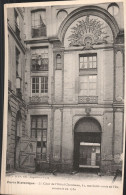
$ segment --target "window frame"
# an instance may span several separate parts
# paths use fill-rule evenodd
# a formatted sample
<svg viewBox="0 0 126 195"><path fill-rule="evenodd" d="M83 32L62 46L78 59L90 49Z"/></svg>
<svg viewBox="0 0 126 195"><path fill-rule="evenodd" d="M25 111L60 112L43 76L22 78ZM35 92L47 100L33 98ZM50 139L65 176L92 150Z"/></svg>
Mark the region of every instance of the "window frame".
<svg viewBox="0 0 126 195"><path fill-rule="evenodd" d="M35 139L36 137L37 141L36 150L36 155L39 154L40 154L40 158L38 157L37 156L37 160L40 160L44 162L47 161L47 145L48 133L47 135L48 131L48 115L31 115L31 137L34 137ZM32 127L32 124L34 118L35 120L35 127ZM41 127L36 126L38 125L39 118L41 122ZM42 121L46 120L46 127L43 126L44 122ZM37 151L37 148L40 148L40 152ZM44 148L46 149L44 153L43 151L43 147ZM44 132L46 132L46 136L44 136ZM43 154L45 155L45 159L42 158L44 158L43 155ZM38 140L37 138L39 138L41 139L39 140ZM40 144L39 146L37 145ZM34 135L33 133L34 131Z"/></svg>
<svg viewBox="0 0 126 195"><path fill-rule="evenodd" d="M48 77L47 75L42 75L44 76L31 76L31 97L38 96L38 97L47 96L48 92ZM32 82L33 78L39 78L39 83L38 81L39 88L37 89L39 89L38 93L34 93L32 92L33 90L33 83L35 86L35 91L36 89L36 83L34 83ZM43 94L41 91L42 91L41 85L42 87L42 84L41 79L44 78L44 81L46 77L47 81L47 84L45 81L44 83L44 90ZM47 89L47 93L46 91Z"/></svg>
<svg viewBox="0 0 126 195"><path fill-rule="evenodd" d="M79 54L79 87L80 85L79 90L78 96L79 100L79 103L96 103L94 104L98 103L98 89L97 91L98 85L98 71L97 73L98 68L97 53L83 53ZM87 76L88 80L87 88L88 92L86 93L84 93L83 89L81 87L81 83L83 83L85 82L81 82L81 77L85 77L86 78ZM87 62L88 64L86 68L80 68L80 57L86 57L88 58ZM94 91L93 88L90 88L91 84L93 87L93 82L90 82L90 76L96 76L96 81L94 82L95 84L95 92L92 91ZM95 59L96 66L97 67L93 68L93 58L95 55L96 61ZM92 57L92 67L89 67L90 63L89 65L89 57ZM96 95L91 95L94 93ZM83 61L84 63L84 58ZM86 92L86 89L85 90Z"/></svg>
<svg viewBox="0 0 126 195"><path fill-rule="evenodd" d="M97 68L97 53L86 53L88 54L84 53L86 54L79 54L79 70L81 71L85 70L83 71L89 70L87 71L95 70L96 72ZM83 58L83 62L84 62L84 58L87 58L87 68L80 68L80 58ZM96 62L96 67L92 67L91 69L90 65L90 62ZM96 61L90 61L89 58L92 57L96 57Z"/></svg>
<svg viewBox="0 0 126 195"><path fill-rule="evenodd" d="M32 38L46 37L47 35L47 28L46 13L46 9L35 9L37 10L32 10L31 13L31 32ZM37 36L35 32L33 32L33 28L35 31L35 29L39 31L41 30L42 27L42 31L44 27L45 28L44 31L38 32L41 34L38 35ZM36 19L35 18L35 13L37 16L37 12L39 17L40 15L40 21L39 21L37 26L35 23L37 22L34 22L39 20ZM44 15L44 19L41 14L38 13L43 12L45 16ZM33 19L34 17L34 21ZM42 21L42 25L41 23Z"/></svg>
<svg viewBox="0 0 126 195"><path fill-rule="evenodd" d="M44 72L49 70L49 50L47 46L43 47L34 47L36 48L32 47L31 50L31 71L34 72L39 71L40 73L40 71ZM33 60L38 61L35 65L33 65ZM42 63L43 60L47 60L47 63L46 64ZM38 50L36 49L40 50L40 53L34 52L32 52ZM47 51L46 53L41 51L43 50L47 50ZM41 57L45 55L48 57ZM39 66L39 62L40 60L40 64ZM39 67L42 66L42 68ZM32 67L34 66L34 68Z"/></svg>
<svg viewBox="0 0 126 195"><path fill-rule="evenodd" d="M93 75L83 75L83 76L80 76L84 78L84 77L87 77L87 82L85 84L87 84L87 93L86 93L87 95L82 95L82 96L92 97L92 96L97 96L97 74L93 74ZM90 78L89 77L93 77L93 76L96 76L96 82L90 82ZM93 88L90 88L91 84L95 84L95 89L93 90ZM95 95L91 95L91 93L92 91L95 91ZM81 86L80 86L80 91L79 94L81 93L81 90L85 90L86 91L86 89L81 89ZM80 81L80 85L85 82L82 82ZM88 83L88 84L87 83Z"/></svg>

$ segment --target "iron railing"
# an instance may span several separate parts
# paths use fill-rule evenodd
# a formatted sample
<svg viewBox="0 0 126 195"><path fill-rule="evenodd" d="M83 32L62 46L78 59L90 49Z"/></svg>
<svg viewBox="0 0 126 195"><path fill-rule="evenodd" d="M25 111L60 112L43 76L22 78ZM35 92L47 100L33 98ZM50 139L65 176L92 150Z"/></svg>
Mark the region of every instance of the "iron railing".
<svg viewBox="0 0 126 195"><path fill-rule="evenodd" d="M98 96L79 96L78 99L78 103L79 103L86 104L84 103L94 104L98 103Z"/></svg>

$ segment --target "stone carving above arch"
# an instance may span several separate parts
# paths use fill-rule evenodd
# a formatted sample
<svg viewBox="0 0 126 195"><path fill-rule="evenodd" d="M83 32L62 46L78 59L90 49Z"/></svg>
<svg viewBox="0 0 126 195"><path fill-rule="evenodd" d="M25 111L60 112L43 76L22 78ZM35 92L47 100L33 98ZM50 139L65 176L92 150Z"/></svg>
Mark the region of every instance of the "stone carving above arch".
<svg viewBox="0 0 126 195"><path fill-rule="evenodd" d="M112 43L113 43L113 35L111 29L107 23L102 19L96 16L88 15L83 17L82 17L73 22L67 30L65 35L64 42L64 46L68 47L69 46L84 46L84 48L89 49L93 47L93 45Z"/></svg>
<svg viewBox="0 0 126 195"><path fill-rule="evenodd" d="M64 20L60 26L58 33L58 37L63 44L64 40L64 37L66 37L66 34L69 28L72 27L76 27L77 29L77 24L74 25L76 26L72 26L73 23L77 21L81 18L85 21L82 21L81 26L85 25L83 23L87 21L90 24L94 16L94 21L97 26L100 25L100 31L102 30L102 32L99 32L103 37L103 32L106 32L104 28L106 28L105 27L110 28L111 34L113 37L113 41L115 41L115 39L117 36L119 32L119 28L117 23L113 16L106 10L97 6L83 6L85 7L81 7L75 10L69 14L68 15ZM107 37L104 36L103 39L104 37L103 41L107 41ZM91 41L91 37L90 39L86 39L89 43L89 45ZM103 26L102 22L103 24L104 22L105 26ZM99 24L98 23L98 19L99 20ZM79 27L79 22L78 25ZM88 27L88 24L86 24L87 25Z"/></svg>

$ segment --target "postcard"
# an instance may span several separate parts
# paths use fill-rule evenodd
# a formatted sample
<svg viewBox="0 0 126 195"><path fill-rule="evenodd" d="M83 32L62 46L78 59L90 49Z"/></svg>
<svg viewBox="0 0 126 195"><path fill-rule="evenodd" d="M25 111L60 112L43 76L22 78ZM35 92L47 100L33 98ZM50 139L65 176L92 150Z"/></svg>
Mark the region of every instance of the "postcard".
<svg viewBox="0 0 126 195"><path fill-rule="evenodd" d="M60 195L70 194L81 195L91 195L95 194L110 195L123 195L124 165L125 132L124 123L124 118L125 58L125 43L124 38L125 14L125 1L114 1L109 0L85 1L57 1L33 3L25 3L5 4L4 9L5 15L4 19L5 33L5 59L4 114L2 168L1 194L32 195Z"/></svg>

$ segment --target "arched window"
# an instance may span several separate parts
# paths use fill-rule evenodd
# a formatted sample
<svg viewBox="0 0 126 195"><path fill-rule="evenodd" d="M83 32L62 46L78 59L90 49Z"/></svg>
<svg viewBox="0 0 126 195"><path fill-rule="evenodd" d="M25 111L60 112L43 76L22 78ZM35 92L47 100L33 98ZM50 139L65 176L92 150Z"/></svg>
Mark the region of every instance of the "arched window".
<svg viewBox="0 0 126 195"><path fill-rule="evenodd" d="M57 54L56 57L56 69L60 70L61 69L62 69L61 59L61 55L59 54Z"/></svg>

